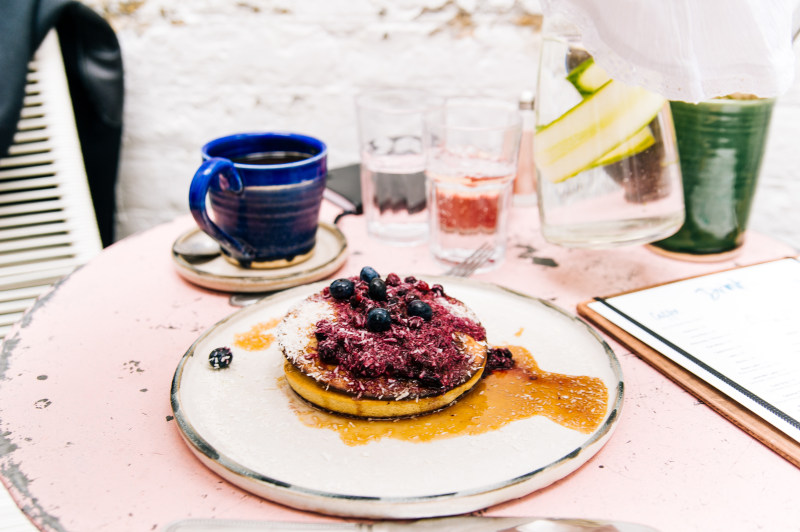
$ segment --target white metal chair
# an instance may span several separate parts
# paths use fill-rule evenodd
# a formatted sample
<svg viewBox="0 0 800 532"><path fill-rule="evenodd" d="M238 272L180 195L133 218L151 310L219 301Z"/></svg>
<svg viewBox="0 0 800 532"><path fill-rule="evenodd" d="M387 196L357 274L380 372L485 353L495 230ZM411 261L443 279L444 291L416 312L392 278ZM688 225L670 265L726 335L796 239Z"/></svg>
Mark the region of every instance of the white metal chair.
<svg viewBox="0 0 800 532"><path fill-rule="evenodd" d="M51 31L30 63L24 105L12 146L7 157L0 159L0 341L4 338L11 327L50 286L98 253L102 247L85 171L62 57L56 33ZM0 487L0 532L28 532L36 529L20 511L6 491Z"/></svg>
<svg viewBox="0 0 800 532"><path fill-rule="evenodd" d="M0 338L4 337L10 328L48 287L99 252L102 247L85 171L57 34L51 31L30 63L24 105L13 143L6 158L0 159Z"/></svg>

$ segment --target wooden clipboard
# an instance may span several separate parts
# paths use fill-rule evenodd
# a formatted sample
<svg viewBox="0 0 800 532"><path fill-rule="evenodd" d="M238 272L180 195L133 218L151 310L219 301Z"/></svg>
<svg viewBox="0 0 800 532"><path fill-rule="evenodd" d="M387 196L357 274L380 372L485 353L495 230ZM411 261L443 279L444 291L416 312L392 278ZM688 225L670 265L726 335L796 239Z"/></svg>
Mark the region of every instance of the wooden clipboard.
<svg viewBox="0 0 800 532"><path fill-rule="evenodd" d="M759 416L732 399L689 371L683 368L662 354L590 308L591 300L581 303L577 306L578 314L611 336L631 350L635 354L740 428L764 444L800 469L800 444ZM638 290L644 290L653 287L645 287Z"/></svg>

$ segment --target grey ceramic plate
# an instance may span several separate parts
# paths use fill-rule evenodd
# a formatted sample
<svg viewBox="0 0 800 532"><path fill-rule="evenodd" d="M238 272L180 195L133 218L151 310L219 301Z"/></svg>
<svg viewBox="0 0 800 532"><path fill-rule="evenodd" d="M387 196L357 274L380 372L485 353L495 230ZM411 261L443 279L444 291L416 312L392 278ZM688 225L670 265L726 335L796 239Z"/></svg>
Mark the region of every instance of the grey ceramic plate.
<svg viewBox="0 0 800 532"><path fill-rule="evenodd" d="M609 346L585 323L546 302L492 285L463 279L423 277L431 283L442 283L447 293L464 301L478 313L491 344L516 344L530 349L542 370L571 375L585 375L601 379L608 389L605 419L589 434L568 429L541 416L518 420L488 433L422 442L414 442L385 438L362 445L346 445L335 431L303 424L297 414L298 400L282 381L283 357L275 343L265 350L249 351L233 347L233 364L224 370L211 369L207 356L214 347L233 346L235 335L247 332L255 325L283 316L294 304L325 286L322 282L285 291L236 312L203 334L184 355L175 372L171 399L175 416L185 441L202 462L225 479L264 498L301 509L339 515L378 518L404 518L449 515L472 511L526 495L570 474L600 450L613 432L622 405L623 383L619 363Z"/></svg>
<svg viewBox="0 0 800 532"><path fill-rule="evenodd" d="M173 249L172 256L174 265L178 273L187 280L197 285L216 290L228 292L263 292L283 289L297 286L325 278L340 268L347 258L347 241L342 232L334 225L320 221L315 247L310 258L298 264L276 269L247 269L236 266L221 256L205 262L193 263L187 260ZM175 243L205 236L198 227L183 233Z"/></svg>

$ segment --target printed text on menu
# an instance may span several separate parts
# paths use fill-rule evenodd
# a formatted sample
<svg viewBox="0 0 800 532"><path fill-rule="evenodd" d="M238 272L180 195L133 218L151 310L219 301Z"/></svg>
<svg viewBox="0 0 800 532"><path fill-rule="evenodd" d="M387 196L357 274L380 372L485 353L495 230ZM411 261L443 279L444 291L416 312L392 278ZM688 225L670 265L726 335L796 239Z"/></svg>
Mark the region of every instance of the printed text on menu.
<svg viewBox="0 0 800 532"><path fill-rule="evenodd" d="M796 440L800 441L800 260L790 258L685 280L613 297L591 304L592 308L680 365L694 373L755 412Z"/></svg>

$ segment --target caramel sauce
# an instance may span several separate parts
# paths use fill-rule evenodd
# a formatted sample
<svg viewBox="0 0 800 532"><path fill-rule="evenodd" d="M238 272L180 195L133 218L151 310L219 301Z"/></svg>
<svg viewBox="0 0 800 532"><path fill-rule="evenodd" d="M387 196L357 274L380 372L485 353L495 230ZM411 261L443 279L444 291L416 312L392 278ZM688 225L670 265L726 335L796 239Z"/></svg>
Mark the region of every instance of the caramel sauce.
<svg viewBox="0 0 800 532"><path fill-rule="evenodd" d="M281 320L277 318L268 321L256 324L247 333L236 333L234 336L234 346L250 351L263 350L269 348L275 339L274 335L268 332L275 328Z"/></svg>
<svg viewBox="0 0 800 532"><path fill-rule="evenodd" d="M412 418L383 420L350 418L318 410L295 395L282 378L286 391L291 394L291 405L300 420L307 426L336 431L344 443L352 446L361 445L384 438L392 438L407 441L421 442L464 435L476 435L498 429L514 421L542 415L567 428L589 434L601 424L606 414L608 395L607 387L599 378L584 376L572 376L542 371L528 350L519 346L507 346L512 352L516 365L511 370L498 370L484 378L466 395L452 405L433 413Z"/></svg>

